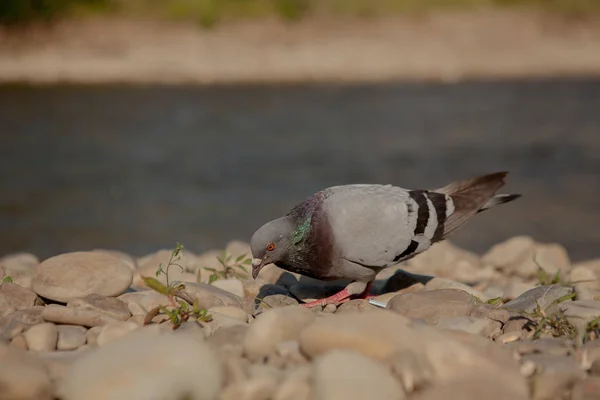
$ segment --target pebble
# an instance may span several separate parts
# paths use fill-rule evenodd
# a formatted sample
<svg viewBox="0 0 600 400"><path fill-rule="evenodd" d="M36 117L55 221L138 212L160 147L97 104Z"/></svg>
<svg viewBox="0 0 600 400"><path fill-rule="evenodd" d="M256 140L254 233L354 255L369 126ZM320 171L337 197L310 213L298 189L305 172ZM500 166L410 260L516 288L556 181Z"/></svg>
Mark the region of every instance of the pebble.
<svg viewBox="0 0 600 400"><path fill-rule="evenodd" d="M491 319L503 322L507 321L509 317L508 312L496 308L491 305L482 303L470 294L464 291L457 289L439 289L411 293L407 293L395 296L387 303L387 309L413 319L422 319L432 323L443 317L447 317L470 316L484 318L488 317Z"/></svg>
<svg viewBox="0 0 600 400"><path fill-rule="evenodd" d="M315 315L310 310L300 306L289 306L280 308L268 310L258 315L251 325L244 339L244 346L245 354L251 359L257 359L268 355L274 352L280 342L297 339L299 332L306 326L315 321Z"/></svg>
<svg viewBox="0 0 600 400"><path fill-rule="evenodd" d="M43 323L38 325L33 326L24 333L23 335L25 339L29 350L40 351L52 351L57 348L58 332L56 325L52 323Z"/></svg>
<svg viewBox="0 0 600 400"><path fill-rule="evenodd" d="M31 289L31 283L35 272L35 268L39 263L38 257L32 254L23 252L21 253L17 253L9 254L1 258L0 259L0 265L5 274L11 277L14 283L26 289Z"/></svg>
<svg viewBox="0 0 600 400"><path fill-rule="evenodd" d="M132 315L128 308L128 304L123 301L113 297L108 297L95 294L91 294L82 298L75 298L68 301L67 307L75 308L77 309L92 310L109 316L115 319L125 321Z"/></svg>
<svg viewBox="0 0 600 400"><path fill-rule="evenodd" d="M476 335L480 335L486 337L494 337L500 334L502 326L502 322L486 318L480 318L468 316L458 316L454 317L446 317L440 318L435 326L440 329L460 331Z"/></svg>
<svg viewBox="0 0 600 400"><path fill-rule="evenodd" d="M402 400L405 395L402 387L385 366L356 352L345 350L333 350L315 359L315 372L314 376L315 396L316 400L340 400L355 399Z"/></svg>
<svg viewBox="0 0 600 400"><path fill-rule="evenodd" d="M212 314L217 313L233 318L237 319L240 321L245 323L248 322L248 314L241 309L237 307L231 306L217 306L207 309L208 313L212 315Z"/></svg>
<svg viewBox="0 0 600 400"><path fill-rule="evenodd" d="M52 382L48 371L43 362L32 354L26 351L12 347L5 346L0 343L0 398L10 400L53 400Z"/></svg>
<svg viewBox="0 0 600 400"><path fill-rule="evenodd" d="M44 322L41 315L45 307L38 306L30 309L16 311L3 317L0 317L0 343L2 339L10 340L23 332L33 326Z"/></svg>
<svg viewBox="0 0 600 400"><path fill-rule="evenodd" d="M510 312L517 313L531 313L537 308L538 304L544 310L549 307L552 303L561 298L572 293L573 289L572 287L557 285L549 285L547 286L541 286L527 291L515 299L503 305L502 308Z"/></svg>
<svg viewBox="0 0 600 400"><path fill-rule="evenodd" d="M212 285L202 283L180 282L176 281L172 284L177 285L183 284L183 288L179 291L178 296L192 304L197 301L200 308L204 308L206 309L217 306L231 306L242 307L242 302L241 298L231 293Z"/></svg>
<svg viewBox="0 0 600 400"><path fill-rule="evenodd" d="M508 302L517 298L526 292L536 287L532 284L528 283L517 280L511 280L505 288L502 297L502 302Z"/></svg>
<svg viewBox="0 0 600 400"><path fill-rule="evenodd" d="M245 290L243 284L240 280L236 279L221 279L213 282L212 286L222 289L239 297L240 298L245 298Z"/></svg>
<svg viewBox="0 0 600 400"><path fill-rule="evenodd" d="M0 293L0 317L3 317L10 314L14 313L16 310L11 304L7 297L4 294Z"/></svg>
<svg viewBox="0 0 600 400"><path fill-rule="evenodd" d="M235 325L221 328L208 337L207 342L211 348L228 355L238 357L242 357L244 350L243 341L250 327L246 324Z"/></svg>
<svg viewBox="0 0 600 400"><path fill-rule="evenodd" d="M55 304L45 306L41 314L42 318L46 321L64 324L79 325L89 327L104 325L113 322L118 322L119 320L103 313L92 310L72 308Z"/></svg>
<svg viewBox="0 0 600 400"><path fill-rule="evenodd" d="M69 325L57 325L58 333L57 350L63 351L74 350L86 344L86 330L83 326Z"/></svg>
<svg viewBox="0 0 600 400"><path fill-rule="evenodd" d="M438 290L443 289L457 289L465 292L472 296L476 297L483 301L487 300L484 294L470 286L463 283L448 279L435 277L427 282L425 285L425 290L430 291Z"/></svg>
<svg viewBox="0 0 600 400"><path fill-rule="evenodd" d="M350 313L363 312L373 310L377 308L377 307L370 304L368 300L360 299L354 299L341 304L337 307L336 314Z"/></svg>
<svg viewBox="0 0 600 400"><path fill-rule="evenodd" d="M66 303L71 299L77 297L84 297L93 293L106 296L117 296L125 292L131 284L133 275L131 269L121 260L111 255L98 252L71 252L49 258L40 263L36 268L32 283L32 290L40 296L59 302Z"/></svg>
<svg viewBox="0 0 600 400"><path fill-rule="evenodd" d="M28 350L27 343L24 336L20 335L15 337L11 340L10 345L11 347L15 347L24 350Z"/></svg>
<svg viewBox="0 0 600 400"><path fill-rule="evenodd" d="M145 315L150 310L156 307L169 304L168 297L153 290L141 290L141 291L125 293L117 297L117 299L126 303L132 315Z"/></svg>
<svg viewBox="0 0 600 400"><path fill-rule="evenodd" d="M413 400L445 400L449 399L476 400L488 399L493 400L527 400L529 397L521 391L513 390L511 386L503 384L492 377L475 375L446 383L438 384L420 391L410 398Z"/></svg>
<svg viewBox="0 0 600 400"><path fill-rule="evenodd" d="M62 385L62 396L64 400L97 400L110 398L121 399L170 399L185 398L191 400L217 400L223 379L220 362L206 344L194 340L186 336L145 327L113 341L95 351L81 357L74 362Z"/></svg>
<svg viewBox="0 0 600 400"><path fill-rule="evenodd" d="M137 288L146 288L144 283L142 277L152 277L156 279L161 283L166 284L166 274L160 274L156 277L156 272L161 264L162 264L165 271L173 250L163 249L144 257L140 258L136 261L138 267L134 273L131 286ZM183 267L183 270L177 266L172 266L168 269L170 281L178 281L187 282L196 280L195 267L197 260L195 256L190 252L186 250L180 253L177 263Z"/></svg>
<svg viewBox="0 0 600 400"><path fill-rule="evenodd" d="M5 283L0 284L0 296L4 295L10 305L16 310L28 309L39 305L43 305L43 303L39 297L32 291L24 288L17 284L5 282Z"/></svg>
<svg viewBox="0 0 600 400"><path fill-rule="evenodd" d="M571 400L596 400L600 398L600 377L587 377L586 379L579 381L575 383L571 393Z"/></svg>
<svg viewBox="0 0 600 400"><path fill-rule="evenodd" d="M550 400L561 397L561 395L566 394L570 388L577 382L585 378L586 374L579 364L570 357L566 356L557 356L546 354L529 354L522 357L522 362L533 362L536 368L536 372L533 376L532 389L534 400Z"/></svg>
<svg viewBox="0 0 600 400"><path fill-rule="evenodd" d="M298 301L294 298L286 294L273 294L263 297L258 303L258 311L261 312L270 309L288 306L299 305Z"/></svg>
<svg viewBox="0 0 600 400"><path fill-rule="evenodd" d="M87 330L85 334L86 338L86 343L91 346L95 346L98 345L97 340L99 335L103 328L103 326L94 326Z"/></svg>
<svg viewBox="0 0 600 400"><path fill-rule="evenodd" d="M104 325L101 330L96 340L97 346L103 346L119 338L124 336L133 331L140 328L138 324L128 321L123 322L115 322Z"/></svg>

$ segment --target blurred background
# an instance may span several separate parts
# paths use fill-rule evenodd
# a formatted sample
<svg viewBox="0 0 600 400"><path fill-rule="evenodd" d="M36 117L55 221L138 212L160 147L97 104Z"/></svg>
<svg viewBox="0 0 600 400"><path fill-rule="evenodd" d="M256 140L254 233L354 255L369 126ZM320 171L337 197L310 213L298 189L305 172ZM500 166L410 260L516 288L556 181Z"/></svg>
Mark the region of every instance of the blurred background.
<svg viewBox="0 0 600 400"><path fill-rule="evenodd" d="M231 239L247 241L258 227L324 187L349 183L389 183L408 188L436 188L455 180L501 170L511 171L505 191L524 194L518 201L477 216L450 240L457 245L480 254L496 243L516 235L531 235L537 240L564 244L573 260L600 257L600 0L0 0L0 255L27 250L42 258L69 251L111 248L139 256L180 243L195 252L222 247Z"/></svg>

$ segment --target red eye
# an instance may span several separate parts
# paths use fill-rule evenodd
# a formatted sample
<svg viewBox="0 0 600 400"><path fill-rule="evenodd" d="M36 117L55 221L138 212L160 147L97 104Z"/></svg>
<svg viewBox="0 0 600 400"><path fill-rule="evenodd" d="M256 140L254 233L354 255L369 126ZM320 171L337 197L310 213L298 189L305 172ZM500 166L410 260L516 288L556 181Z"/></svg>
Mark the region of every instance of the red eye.
<svg viewBox="0 0 600 400"><path fill-rule="evenodd" d="M275 244L273 243L269 243L271 244L268 244L266 248L268 250L266 251L271 251L275 249Z"/></svg>

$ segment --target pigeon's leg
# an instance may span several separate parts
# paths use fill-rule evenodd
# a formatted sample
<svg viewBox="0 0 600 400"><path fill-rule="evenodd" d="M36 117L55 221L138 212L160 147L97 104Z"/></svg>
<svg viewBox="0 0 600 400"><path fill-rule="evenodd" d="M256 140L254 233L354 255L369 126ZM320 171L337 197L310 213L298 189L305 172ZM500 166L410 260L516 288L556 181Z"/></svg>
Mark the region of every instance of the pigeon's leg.
<svg viewBox="0 0 600 400"><path fill-rule="evenodd" d="M357 295L362 296L366 291L367 295L371 285L363 282L352 282L345 288L339 292L329 297L311 302L302 304L307 308L311 308L317 306L323 306L329 304L340 304L350 300L351 297Z"/></svg>

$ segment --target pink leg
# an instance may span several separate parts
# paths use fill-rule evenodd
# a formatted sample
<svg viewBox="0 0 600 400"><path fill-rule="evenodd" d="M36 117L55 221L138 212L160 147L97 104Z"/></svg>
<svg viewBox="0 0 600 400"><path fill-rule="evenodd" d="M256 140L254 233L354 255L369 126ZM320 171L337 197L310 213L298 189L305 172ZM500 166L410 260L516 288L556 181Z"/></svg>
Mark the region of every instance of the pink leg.
<svg viewBox="0 0 600 400"><path fill-rule="evenodd" d="M329 297L311 302L302 304L305 308L311 308L317 306L323 306L329 304L340 304L349 301L352 296L346 288L339 292ZM369 282L363 292L357 296L357 298L364 299L370 299L376 296L370 296L369 294L372 282Z"/></svg>
<svg viewBox="0 0 600 400"><path fill-rule="evenodd" d="M307 303L303 303L302 305L307 308L312 308L316 306L323 306L329 304L336 304L345 302L349 300L351 296L347 289L343 289L343 290L329 297Z"/></svg>

